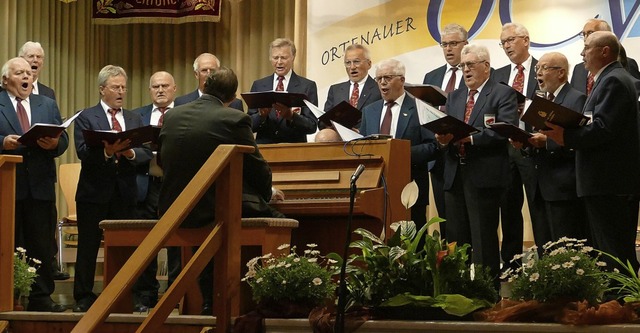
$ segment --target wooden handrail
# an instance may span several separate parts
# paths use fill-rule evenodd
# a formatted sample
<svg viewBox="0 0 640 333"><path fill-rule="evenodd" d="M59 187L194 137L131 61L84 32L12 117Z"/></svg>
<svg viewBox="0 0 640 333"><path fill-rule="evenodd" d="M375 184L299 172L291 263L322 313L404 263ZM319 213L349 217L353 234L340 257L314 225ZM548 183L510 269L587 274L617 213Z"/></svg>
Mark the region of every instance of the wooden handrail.
<svg viewBox="0 0 640 333"><path fill-rule="evenodd" d="M3 209L0 209L0 268L0 296L0 312L9 311L13 311L13 263L14 243L15 221L15 206L16 164L22 162L22 156L14 155L0 155L0 205Z"/></svg>
<svg viewBox="0 0 640 333"><path fill-rule="evenodd" d="M211 233L140 327L136 332L153 332L158 330L186 290L188 284L192 284L208 262L215 256L216 268L216 277L214 281L214 310L217 318L216 322L217 332L226 332L232 315L239 315L240 257L240 245L239 236L241 229L242 177L243 154L253 152L255 147L235 145L220 145L212 154L125 264L106 287L92 306L73 329L71 333L80 333L93 332L108 316L112 308L124 294L130 292L131 288L144 269L154 259L165 242L178 227L212 184L216 182L215 226Z"/></svg>

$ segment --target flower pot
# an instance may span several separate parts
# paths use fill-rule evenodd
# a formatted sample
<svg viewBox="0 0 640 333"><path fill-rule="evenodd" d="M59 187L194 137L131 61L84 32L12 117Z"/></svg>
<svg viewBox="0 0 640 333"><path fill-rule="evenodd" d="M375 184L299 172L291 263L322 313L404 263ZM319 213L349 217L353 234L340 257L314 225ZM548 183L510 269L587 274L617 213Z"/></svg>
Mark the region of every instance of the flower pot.
<svg viewBox="0 0 640 333"><path fill-rule="evenodd" d="M261 302L258 306L258 310L265 318L307 318L311 310L317 306L308 302L298 302L287 300L281 300L277 301L271 300Z"/></svg>
<svg viewBox="0 0 640 333"><path fill-rule="evenodd" d="M419 320L423 321L436 320L463 321L473 321L473 313L463 316L457 316L446 313L443 309L435 307L423 307L406 305L408 306L380 307L371 308L371 312L373 319L383 319L406 320Z"/></svg>
<svg viewBox="0 0 640 333"><path fill-rule="evenodd" d="M14 298L14 302L13 311L24 311L25 309L23 305L22 304L22 297L18 296Z"/></svg>

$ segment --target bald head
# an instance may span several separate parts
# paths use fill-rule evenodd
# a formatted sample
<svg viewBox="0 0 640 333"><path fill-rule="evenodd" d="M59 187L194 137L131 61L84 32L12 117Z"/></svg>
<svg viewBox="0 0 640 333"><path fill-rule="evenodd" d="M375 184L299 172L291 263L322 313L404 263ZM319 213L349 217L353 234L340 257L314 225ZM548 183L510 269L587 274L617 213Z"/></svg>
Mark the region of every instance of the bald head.
<svg viewBox="0 0 640 333"><path fill-rule="evenodd" d="M608 64L617 60L620 50L620 45L616 36L612 32L602 31L596 31L589 35L584 42L584 48L581 54L583 57L585 68L592 73L596 73Z"/></svg>
<svg viewBox="0 0 640 333"><path fill-rule="evenodd" d="M160 71L155 73L151 76L149 84L149 88L150 96L152 100L154 105L158 107L167 107L174 101L177 88L173 76L169 73L165 71Z"/></svg>

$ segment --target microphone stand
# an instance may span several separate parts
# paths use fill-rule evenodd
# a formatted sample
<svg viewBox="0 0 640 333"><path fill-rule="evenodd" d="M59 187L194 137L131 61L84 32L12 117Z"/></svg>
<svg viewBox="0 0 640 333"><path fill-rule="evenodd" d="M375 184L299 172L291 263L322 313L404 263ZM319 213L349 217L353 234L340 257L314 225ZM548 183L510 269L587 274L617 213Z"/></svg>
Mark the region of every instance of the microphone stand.
<svg viewBox="0 0 640 333"><path fill-rule="evenodd" d="M351 242L351 228L353 216L353 212L355 197L357 190L356 182L358 177L352 177L350 184L350 201L347 225L347 231L346 240L343 253L343 259L340 274L340 281L338 295L338 304L335 324L334 329L334 333L344 333L345 321L346 295L346 266L349 246Z"/></svg>

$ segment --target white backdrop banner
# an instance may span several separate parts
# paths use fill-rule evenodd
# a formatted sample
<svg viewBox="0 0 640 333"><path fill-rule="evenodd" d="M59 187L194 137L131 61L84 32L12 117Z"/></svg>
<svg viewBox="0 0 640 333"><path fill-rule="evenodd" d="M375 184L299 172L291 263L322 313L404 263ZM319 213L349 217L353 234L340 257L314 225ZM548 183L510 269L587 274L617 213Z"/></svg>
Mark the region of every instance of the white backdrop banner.
<svg viewBox="0 0 640 333"><path fill-rule="evenodd" d="M323 106L330 85L347 80L343 62L344 48L353 43L363 44L369 48L374 66L371 71L372 77L377 62L384 59L394 58L403 62L407 68L406 83L421 83L425 73L445 63L440 46L440 29L448 23L457 23L469 30L469 42L485 45L490 49L492 68L499 68L510 62L498 44L502 25L511 22L521 23L529 29L532 55L538 58L545 53L553 51L561 52L567 56L571 66L582 61L580 54L584 43L579 34L587 19L597 17L608 21L626 49L628 56L640 61L640 25L638 18L640 2L629 0L540 0L536 1L520 0L484 0L480 1L460 0L362 0L354 1L334 0L308 1L307 52L307 77L318 83L319 105Z"/></svg>

